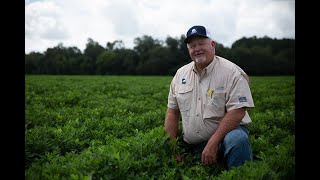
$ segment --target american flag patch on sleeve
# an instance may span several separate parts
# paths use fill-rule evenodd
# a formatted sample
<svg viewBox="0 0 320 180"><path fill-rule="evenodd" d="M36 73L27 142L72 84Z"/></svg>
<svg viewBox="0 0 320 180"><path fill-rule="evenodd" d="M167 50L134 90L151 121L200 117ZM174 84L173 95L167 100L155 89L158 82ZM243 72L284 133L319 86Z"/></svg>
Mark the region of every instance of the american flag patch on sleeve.
<svg viewBox="0 0 320 180"><path fill-rule="evenodd" d="M240 97L239 100L239 102L247 102L247 98L245 97Z"/></svg>

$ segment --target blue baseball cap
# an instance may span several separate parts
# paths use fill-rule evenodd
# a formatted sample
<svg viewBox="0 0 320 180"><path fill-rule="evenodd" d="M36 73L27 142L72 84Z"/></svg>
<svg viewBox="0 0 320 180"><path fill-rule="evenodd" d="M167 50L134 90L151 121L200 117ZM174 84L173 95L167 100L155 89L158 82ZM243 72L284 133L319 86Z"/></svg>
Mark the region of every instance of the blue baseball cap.
<svg viewBox="0 0 320 180"><path fill-rule="evenodd" d="M199 25L194 25L196 26L193 26L187 31L185 40L183 41L186 43L188 43L192 37L197 37L195 36L202 37L211 38L212 40L210 32L203 26Z"/></svg>

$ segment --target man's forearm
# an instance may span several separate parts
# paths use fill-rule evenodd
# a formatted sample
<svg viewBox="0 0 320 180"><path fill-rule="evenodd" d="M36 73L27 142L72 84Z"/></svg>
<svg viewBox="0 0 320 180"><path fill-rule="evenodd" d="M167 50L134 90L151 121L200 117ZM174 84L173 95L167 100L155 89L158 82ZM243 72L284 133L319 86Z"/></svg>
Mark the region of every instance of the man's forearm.
<svg viewBox="0 0 320 180"><path fill-rule="evenodd" d="M177 136L178 127L179 117L179 112L178 110L170 109L168 108L166 115L165 122L165 129L166 133L168 133L170 135L171 139L175 139Z"/></svg>
<svg viewBox="0 0 320 180"><path fill-rule="evenodd" d="M220 123L218 128L215 132L211 137L208 142L208 144L212 144L218 145L227 133L234 129L238 126L245 114L245 109L243 108L239 108L241 109L236 109L231 111L227 113Z"/></svg>

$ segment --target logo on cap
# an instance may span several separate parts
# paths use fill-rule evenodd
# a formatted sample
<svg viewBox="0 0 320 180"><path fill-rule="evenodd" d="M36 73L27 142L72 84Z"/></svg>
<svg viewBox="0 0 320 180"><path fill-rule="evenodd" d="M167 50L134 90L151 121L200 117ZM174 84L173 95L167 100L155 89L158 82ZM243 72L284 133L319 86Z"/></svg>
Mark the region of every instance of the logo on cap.
<svg viewBox="0 0 320 180"><path fill-rule="evenodd" d="M197 33L196 29L192 29L191 34Z"/></svg>

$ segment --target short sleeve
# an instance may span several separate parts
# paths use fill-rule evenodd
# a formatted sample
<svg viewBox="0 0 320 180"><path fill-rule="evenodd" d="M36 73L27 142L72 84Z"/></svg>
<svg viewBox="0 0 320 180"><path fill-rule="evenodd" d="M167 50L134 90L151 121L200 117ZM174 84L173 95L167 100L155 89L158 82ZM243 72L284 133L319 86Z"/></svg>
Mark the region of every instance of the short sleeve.
<svg viewBox="0 0 320 180"><path fill-rule="evenodd" d="M239 73L239 74L235 76L234 80L229 88L229 94L228 92L226 107L227 111L240 108L245 107L248 109L253 108L254 106L254 104L250 88L249 83L249 79L247 75L242 73Z"/></svg>
<svg viewBox="0 0 320 180"><path fill-rule="evenodd" d="M176 77L175 75L170 84L170 86L168 96L168 100L167 107L173 109L178 109L178 106L175 93L174 88L175 90L175 77Z"/></svg>

